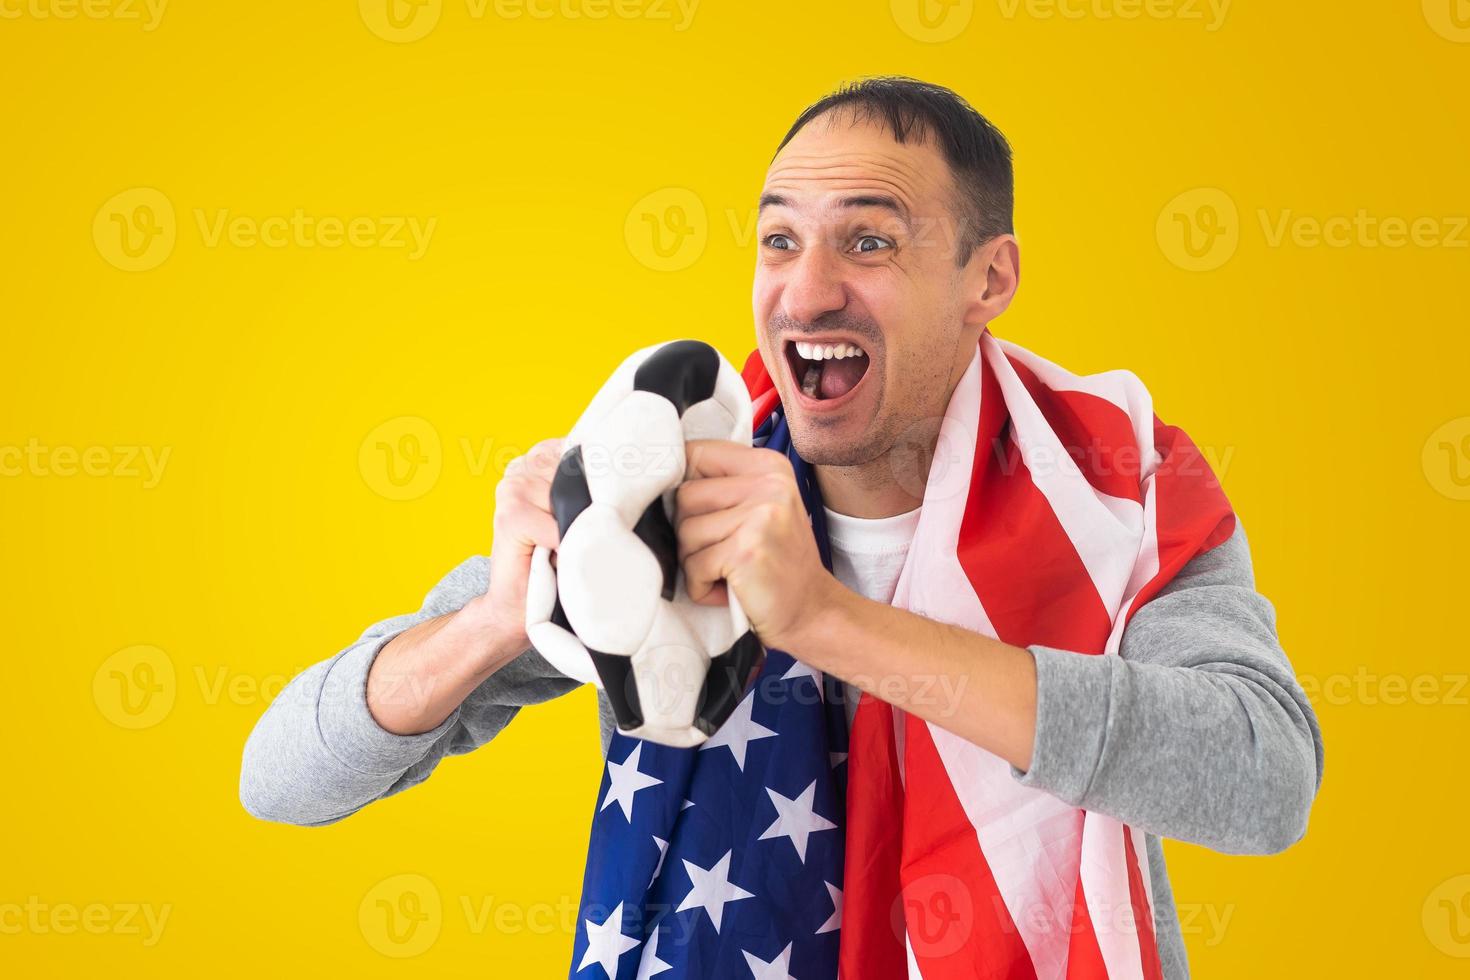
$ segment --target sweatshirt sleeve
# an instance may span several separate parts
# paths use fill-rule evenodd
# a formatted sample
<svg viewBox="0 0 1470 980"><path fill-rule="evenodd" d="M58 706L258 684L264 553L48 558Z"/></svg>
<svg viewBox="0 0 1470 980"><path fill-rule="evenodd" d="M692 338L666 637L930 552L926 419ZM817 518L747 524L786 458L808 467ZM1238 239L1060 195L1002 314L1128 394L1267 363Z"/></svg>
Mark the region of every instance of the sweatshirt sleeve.
<svg viewBox="0 0 1470 980"><path fill-rule="evenodd" d="M1046 791L1075 806L1103 813L1153 834L1199 844L1224 853L1263 854L1282 851L1303 837L1322 775L1324 749L1317 718L1277 638L1274 607L1255 587L1248 543L1238 518L1234 534L1223 543L1195 557L1170 584L1136 612L1123 633L1119 656L1083 656L1042 646L1030 646L1037 667L1037 723L1030 770L1011 769L1018 782Z"/></svg>
<svg viewBox="0 0 1470 980"><path fill-rule="evenodd" d="M366 704L366 679L376 655L393 637L420 622L458 609L487 590L489 558L476 555L452 570L428 594L418 612L386 619L368 628L358 640L334 656L303 671L282 690L256 724L244 747L239 792L244 809L260 819L309 826L333 823L377 800L425 781L444 756L466 753L489 741L506 726L522 706L543 702L575 689L580 683L560 674L532 647L486 678L436 729L407 737L386 731L373 718Z"/></svg>

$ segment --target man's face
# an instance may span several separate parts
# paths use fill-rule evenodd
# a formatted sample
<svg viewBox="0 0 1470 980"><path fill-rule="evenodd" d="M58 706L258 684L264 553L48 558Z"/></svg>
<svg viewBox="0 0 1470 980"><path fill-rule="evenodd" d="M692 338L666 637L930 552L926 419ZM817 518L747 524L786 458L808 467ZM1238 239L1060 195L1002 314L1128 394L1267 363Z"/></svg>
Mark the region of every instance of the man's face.
<svg viewBox="0 0 1470 980"><path fill-rule="evenodd" d="M796 448L810 463L853 467L883 457L898 440L913 438L915 428L925 428L932 439L954 384L970 361L982 324L974 323L975 263L984 261L979 248L964 268L955 263L961 230L953 178L940 150L928 140L899 144L882 123L856 122L849 114L833 113L813 120L786 145L769 169L762 192L753 298L758 346L786 410ZM861 356L823 357L829 345L842 352L848 344L861 348Z"/></svg>

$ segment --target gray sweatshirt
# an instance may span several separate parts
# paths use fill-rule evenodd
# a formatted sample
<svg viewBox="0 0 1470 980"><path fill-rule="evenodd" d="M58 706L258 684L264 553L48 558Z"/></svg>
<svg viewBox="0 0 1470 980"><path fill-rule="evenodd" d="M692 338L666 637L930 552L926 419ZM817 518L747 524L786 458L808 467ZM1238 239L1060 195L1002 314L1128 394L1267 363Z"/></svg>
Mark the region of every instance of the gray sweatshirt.
<svg viewBox="0 0 1470 980"><path fill-rule="evenodd" d="M1274 606L1256 590L1248 544L1239 520L1229 540L1196 558L1129 622L1117 657L1086 656L1034 645L1038 686L1037 724L1030 770L1011 769L1015 779L1079 807L1102 812L1145 831L1161 960L1166 980L1183 980L1189 975L1180 925L1159 839L1174 838L1231 854L1270 854L1301 840L1322 775L1323 743L1315 715L1276 636ZM549 700L578 687L530 648L487 679L438 727L421 735L397 736L376 725L365 703L366 676L376 654L392 637L421 621L459 609L488 588L489 558L475 555L454 569L429 592L419 611L380 621L344 650L302 672L278 695L251 733L244 750L240 789L244 808L261 819L308 826L334 823L372 802L423 782L445 756L466 753L491 740L524 706ZM600 726L605 753L614 727L610 705L599 691Z"/></svg>

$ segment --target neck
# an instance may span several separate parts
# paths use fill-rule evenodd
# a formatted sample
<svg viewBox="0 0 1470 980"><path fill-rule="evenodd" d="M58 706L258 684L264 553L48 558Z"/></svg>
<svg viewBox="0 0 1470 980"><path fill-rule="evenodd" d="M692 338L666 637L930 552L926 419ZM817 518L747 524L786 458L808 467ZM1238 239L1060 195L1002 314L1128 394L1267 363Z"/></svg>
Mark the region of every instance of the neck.
<svg viewBox="0 0 1470 980"><path fill-rule="evenodd" d="M814 472L824 505L837 513L860 518L881 518L908 512L921 505L933 454L934 441L930 440L925 447L895 446L882 456L866 463L850 466L814 465Z"/></svg>

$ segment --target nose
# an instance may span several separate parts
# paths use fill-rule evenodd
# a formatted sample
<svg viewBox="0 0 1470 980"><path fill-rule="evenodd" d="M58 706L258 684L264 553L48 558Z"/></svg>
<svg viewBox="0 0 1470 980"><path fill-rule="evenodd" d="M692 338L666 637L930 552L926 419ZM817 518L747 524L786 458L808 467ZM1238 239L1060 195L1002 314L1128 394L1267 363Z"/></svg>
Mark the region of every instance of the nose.
<svg viewBox="0 0 1470 980"><path fill-rule="evenodd" d="M799 323L814 323L821 315L843 309L847 300L840 260L828 248L819 246L806 249L796 262L787 266L788 277L782 287L782 309L787 316Z"/></svg>

